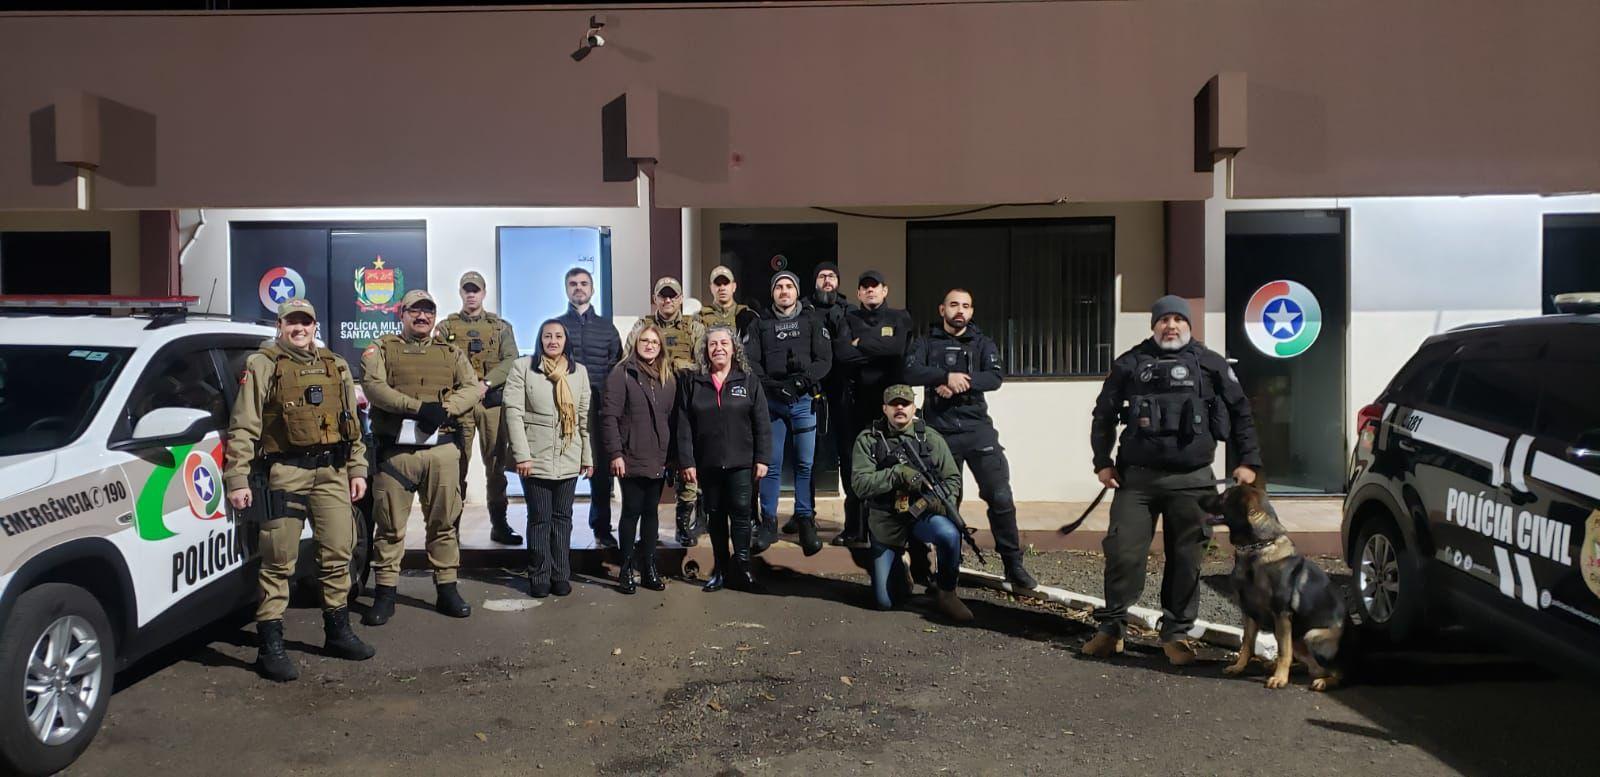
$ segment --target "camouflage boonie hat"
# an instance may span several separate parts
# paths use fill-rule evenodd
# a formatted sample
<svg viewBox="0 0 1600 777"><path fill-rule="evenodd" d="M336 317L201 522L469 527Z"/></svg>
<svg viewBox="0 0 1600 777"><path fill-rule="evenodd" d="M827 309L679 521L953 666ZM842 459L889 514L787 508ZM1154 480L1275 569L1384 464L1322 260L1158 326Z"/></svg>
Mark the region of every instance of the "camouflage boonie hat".
<svg viewBox="0 0 1600 777"><path fill-rule="evenodd" d="M421 301L425 301L437 307L437 304L433 296L427 291L423 289L413 289L405 294L401 301L401 310L409 309Z"/></svg>
<svg viewBox="0 0 1600 777"><path fill-rule="evenodd" d="M884 404L891 404L897 401L903 401L913 404L915 403L915 395L912 387L905 384L895 384L884 390L883 399Z"/></svg>
<svg viewBox="0 0 1600 777"><path fill-rule="evenodd" d="M310 317L314 321L318 320L313 304L302 298L293 298L280 303L277 309L277 318L280 322L293 313L302 313Z"/></svg>

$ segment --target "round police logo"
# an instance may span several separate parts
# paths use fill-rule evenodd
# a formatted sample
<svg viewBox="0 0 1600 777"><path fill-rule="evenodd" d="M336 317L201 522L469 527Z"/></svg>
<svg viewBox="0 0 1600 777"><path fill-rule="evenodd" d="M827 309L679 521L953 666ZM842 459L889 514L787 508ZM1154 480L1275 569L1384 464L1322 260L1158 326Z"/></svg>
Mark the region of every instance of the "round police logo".
<svg viewBox="0 0 1600 777"><path fill-rule="evenodd" d="M769 264L770 268L775 272L787 269L789 261L783 254L776 254L770 259Z"/></svg>
<svg viewBox="0 0 1600 777"><path fill-rule="evenodd" d="M1186 366L1180 364L1172 367L1170 373L1173 380L1186 380L1189 376L1189 372Z"/></svg>
<svg viewBox="0 0 1600 777"><path fill-rule="evenodd" d="M191 451L186 458L182 470L182 478L188 503L193 514L198 518L205 520L217 519L223 515L222 507L223 485L218 464L213 454Z"/></svg>
<svg viewBox="0 0 1600 777"><path fill-rule="evenodd" d="M306 289L305 283L301 275L293 269L285 266L270 268L262 277L259 284L259 296L262 306L275 314L280 304L291 299L301 299L305 297Z"/></svg>
<svg viewBox="0 0 1600 777"><path fill-rule="evenodd" d="M1259 352L1270 357L1285 359L1297 356L1309 349L1316 340L1322 326L1322 313L1319 302L1308 288L1294 281L1280 280L1263 285L1250 298L1244 310L1245 331L1251 343Z"/></svg>

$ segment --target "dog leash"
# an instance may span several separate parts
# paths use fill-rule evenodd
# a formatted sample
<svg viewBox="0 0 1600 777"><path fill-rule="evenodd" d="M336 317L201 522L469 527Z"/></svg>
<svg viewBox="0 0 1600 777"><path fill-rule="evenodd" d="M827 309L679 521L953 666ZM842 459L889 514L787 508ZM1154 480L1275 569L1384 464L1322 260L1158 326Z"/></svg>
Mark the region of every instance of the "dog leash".
<svg viewBox="0 0 1600 777"><path fill-rule="evenodd" d="M1108 485L1102 488L1081 515L1075 520L1060 527L1057 531L1064 536L1070 534L1081 526L1104 498L1110 489ZM1208 486L1228 485L1233 481L1230 477L1211 481Z"/></svg>

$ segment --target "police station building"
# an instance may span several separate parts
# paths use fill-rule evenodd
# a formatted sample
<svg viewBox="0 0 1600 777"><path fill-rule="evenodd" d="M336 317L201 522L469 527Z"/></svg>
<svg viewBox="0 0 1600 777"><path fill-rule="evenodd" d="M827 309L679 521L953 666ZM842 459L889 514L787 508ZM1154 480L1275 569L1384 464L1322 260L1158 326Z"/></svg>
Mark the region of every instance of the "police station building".
<svg viewBox="0 0 1600 777"><path fill-rule="evenodd" d="M750 7L615 6L605 11L607 45L573 56L595 10L531 7L432 13L0 14L0 294L187 294L206 312L259 321L285 296L305 296L325 311L322 338L348 356L394 325L394 306L407 289L428 287L448 310L463 271L485 274L489 305L514 323L527 351L537 322L563 311L562 274L579 265L596 276L599 308L624 331L649 308L652 279L672 274L703 299L713 265L733 267L745 304L764 303L770 275L785 268L808 280L817 263L837 260L847 295L863 270L883 272L894 304L928 325L945 290L960 286L975 295L975 324L999 342L1007 382L989 401L1010 460L1018 501L1085 502L1097 491L1088 444L1089 412L1112 358L1149 335L1149 304L1170 292L1191 300L1198 337L1230 358L1252 401L1270 483L1286 494L1340 493L1356 416L1425 337L1458 325L1546 312L1553 293L1600 289L1600 108L1596 100L1600 5L1585 2L1268 4L1221 0L1213 3L779 3ZM832 469L831 446L819 444L821 470Z"/></svg>

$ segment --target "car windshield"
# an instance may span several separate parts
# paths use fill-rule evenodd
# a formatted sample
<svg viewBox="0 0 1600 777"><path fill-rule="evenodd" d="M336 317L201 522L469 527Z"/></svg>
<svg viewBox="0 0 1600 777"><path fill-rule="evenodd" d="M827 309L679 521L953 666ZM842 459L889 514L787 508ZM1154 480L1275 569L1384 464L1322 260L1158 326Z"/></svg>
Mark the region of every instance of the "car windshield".
<svg viewBox="0 0 1600 777"><path fill-rule="evenodd" d="M78 437L90 422L127 359L130 349L0 345L0 456L41 452L60 448Z"/></svg>

